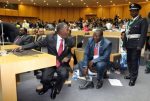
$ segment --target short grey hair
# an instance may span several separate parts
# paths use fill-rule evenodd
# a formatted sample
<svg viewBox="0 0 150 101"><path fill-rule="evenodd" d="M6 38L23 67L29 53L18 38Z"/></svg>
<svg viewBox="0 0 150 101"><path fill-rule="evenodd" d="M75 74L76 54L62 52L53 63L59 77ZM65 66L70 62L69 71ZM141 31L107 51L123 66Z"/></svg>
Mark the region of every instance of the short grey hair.
<svg viewBox="0 0 150 101"><path fill-rule="evenodd" d="M56 28L56 32L58 32L63 28L67 26L67 24L63 22L61 23L59 23Z"/></svg>

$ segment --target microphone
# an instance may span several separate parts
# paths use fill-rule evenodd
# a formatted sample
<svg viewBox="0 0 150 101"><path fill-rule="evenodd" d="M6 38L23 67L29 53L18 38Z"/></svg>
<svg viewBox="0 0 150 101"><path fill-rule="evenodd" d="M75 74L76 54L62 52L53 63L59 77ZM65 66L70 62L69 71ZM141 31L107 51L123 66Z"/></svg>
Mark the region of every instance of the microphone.
<svg viewBox="0 0 150 101"><path fill-rule="evenodd" d="M8 51L4 50L4 30L3 32L4 28L3 30L3 24L1 20L0 19L1 30L2 34L1 32L1 39L0 37L1 41L1 45L2 43L0 50L0 55L3 56L4 56L8 53L6 52Z"/></svg>

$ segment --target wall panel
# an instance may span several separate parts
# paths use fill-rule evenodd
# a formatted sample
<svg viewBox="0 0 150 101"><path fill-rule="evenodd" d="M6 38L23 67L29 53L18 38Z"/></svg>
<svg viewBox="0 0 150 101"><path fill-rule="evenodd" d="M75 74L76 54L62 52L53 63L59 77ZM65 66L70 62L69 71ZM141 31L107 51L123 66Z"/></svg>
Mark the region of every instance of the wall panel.
<svg viewBox="0 0 150 101"><path fill-rule="evenodd" d="M68 12L67 8L62 8L61 11L61 19L63 19L67 20L68 18Z"/></svg>
<svg viewBox="0 0 150 101"><path fill-rule="evenodd" d="M73 19L74 21L79 19L80 16L81 18L80 13L80 9L82 8L74 8L73 17Z"/></svg>
<svg viewBox="0 0 150 101"><path fill-rule="evenodd" d="M98 18L102 18L103 17L102 14L102 7L98 7L100 8L97 8L97 14Z"/></svg>
<svg viewBox="0 0 150 101"><path fill-rule="evenodd" d="M127 6L123 6L123 18L131 18L129 8L128 4Z"/></svg>
<svg viewBox="0 0 150 101"><path fill-rule="evenodd" d="M49 21L58 21L58 19L62 19L61 20L65 19L71 21L78 20L80 16L81 17L85 19L85 16L91 14L95 14L100 18L114 18L114 17L116 14L119 15L120 18L131 18L129 9L129 5L123 5L115 6L105 7L91 8L87 7L83 8L76 8L68 7L70 8L64 7L53 8L51 7L42 7L27 5L19 5L18 8L18 10L13 10L0 8L0 15L13 16L30 17L36 17L42 19L40 20ZM150 13L150 2L146 3L142 3L141 5L142 7L142 11L141 9L140 13L143 17L147 17L148 13L149 11Z"/></svg>
<svg viewBox="0 0 150 101"><path fill-rule="evenodd" d="M57 20L61 19L61 9L63 8L54 8L56 9L56 13L55 20L59 21Z"/></svg>
<svg viewBox="0 0 150 101"><path fill-rule="evenodd" d="M67 11L68 11L67 15L68 17L68 21L73 21L74 19L74 8L68 8Z"/></svg>
<svg viewBox="0 0 150 101"><path fill-rule="evenodd" d="M108 7L103 7L102 12L102 17L105 18L110 18L110 8Z"/></svg>
<svg viewBox="0 0 150 101"><path fill-rule="evenodd" d="M123 18L123 7L121 6L116 6L116 13L115 11L116 14L114 15L117 15L121 18Z"/></svg>

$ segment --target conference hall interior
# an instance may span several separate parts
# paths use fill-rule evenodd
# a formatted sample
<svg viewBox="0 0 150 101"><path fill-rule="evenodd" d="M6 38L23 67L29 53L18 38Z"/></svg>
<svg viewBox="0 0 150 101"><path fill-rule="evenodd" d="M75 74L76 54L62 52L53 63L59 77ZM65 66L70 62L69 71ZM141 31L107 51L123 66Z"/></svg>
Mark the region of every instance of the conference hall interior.
<svg viewBox="0 0 150 101"><path fill-rule="evenodd" d="M76 101L150 101L150 57L150 0L0 0L0 101Z"/></svg>

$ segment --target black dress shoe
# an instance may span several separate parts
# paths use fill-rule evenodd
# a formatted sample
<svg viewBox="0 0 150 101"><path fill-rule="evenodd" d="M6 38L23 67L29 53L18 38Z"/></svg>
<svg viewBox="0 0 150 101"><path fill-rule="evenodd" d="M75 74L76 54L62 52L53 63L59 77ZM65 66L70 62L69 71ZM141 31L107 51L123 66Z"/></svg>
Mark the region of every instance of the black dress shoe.
<svg viewBox="0 0 150 101"><path fill-rule="evenodd" d="M130 86L134 86L135 84L135 80L130 80L129 85Z"/></svg>
<svg viewBox="0 0 150 101"><path fill-rule="evenodd" d="M36 92L40 95L42 95L47 92L50 88L49 84L48 86L46 85L47 86L39 85L38 87L37 85Z"/></svg>
<svg viewBox="0 0 150 101"><path fill-rule="evenodd" d="M104 79L108 79L110 77L107 75L107 71L105 71L103 77Z"/></svg>
<svg viewBox="0 0 150 101"><path fill-rule="evenodd" d="M51 95L50 94L51 99L55 99L57 94L59 94L59 93L58 89L54 88L52 88Z"/></svg>
<svg viewBox="0 0 150 101"><path fill-rule="evenodd" d="M124 76L124 79L130 79L130 78L129 74L128 76Z"/></svg>
<svg viewBox="0 0 150 101"><path fill-rule="evenodd" d="M103 81L102 80L98 80L96 87L96 89L100 89L103 85Z"/></svg>
<svg viewBox="0 0 150 101"><path fill-rule="evenodd" d="M36 88L36 92L40 95L42 95L48 91L48 89L41 88L41 89Z"/></svg>
<svg viewBox="0 0 150 101"><path fill-rule="evenodd" d="M94 83L91 81L86 81L86 83L82 85L79 86L79 89L85 89L90 88L94 88Z"/></svg>

